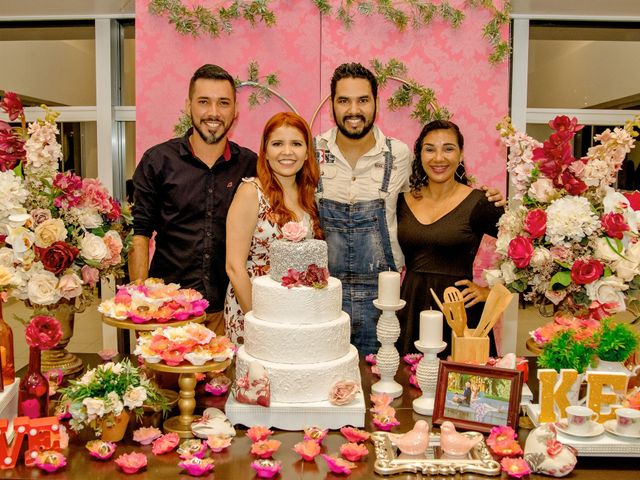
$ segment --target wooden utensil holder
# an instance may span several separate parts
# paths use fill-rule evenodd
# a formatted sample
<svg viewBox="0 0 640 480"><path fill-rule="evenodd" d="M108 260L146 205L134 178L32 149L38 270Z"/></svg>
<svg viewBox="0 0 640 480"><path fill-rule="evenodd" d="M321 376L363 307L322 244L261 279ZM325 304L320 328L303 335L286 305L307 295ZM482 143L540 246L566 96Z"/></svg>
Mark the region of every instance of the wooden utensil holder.
<svg viewBox="0 0 640 480"><path fill-rule="evenodd" d="M458 337L454 331L452 331L452 360L456 362L470 362L478 364L484 364L488 361L490 345L490 341L488 336L482 337L470 337L472 330L465 329L465 337Z"/></svg>

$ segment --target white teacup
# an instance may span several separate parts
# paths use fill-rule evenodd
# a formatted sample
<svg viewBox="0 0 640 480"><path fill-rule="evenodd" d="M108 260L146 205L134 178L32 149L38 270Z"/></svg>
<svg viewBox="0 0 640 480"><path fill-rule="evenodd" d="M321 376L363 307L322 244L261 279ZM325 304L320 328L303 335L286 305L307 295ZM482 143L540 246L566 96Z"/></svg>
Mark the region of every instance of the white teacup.
<svg viewBox="0 0 640 480"><path fill-rule="evenodd" d="M636 436L640 436L640 410L628 408L618 408L616 411L616 431L622 434Z"/></svg>
<svg viewBox="0 0 640 480"><path fill-rule="evenodd" d="M571 406L566 408L567 420L567 428L570 432L578 434L586 434L591 430L592 426L591 421L596 421L600 416L588 407L580 406Z"/></svg>

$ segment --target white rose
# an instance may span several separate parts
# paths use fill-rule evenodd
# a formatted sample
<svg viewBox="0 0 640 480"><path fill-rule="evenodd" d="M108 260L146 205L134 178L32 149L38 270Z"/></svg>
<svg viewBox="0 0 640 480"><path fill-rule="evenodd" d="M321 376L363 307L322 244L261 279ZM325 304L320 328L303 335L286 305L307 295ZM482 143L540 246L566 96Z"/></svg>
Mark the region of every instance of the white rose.
<svg viewBox="0 0 640 480"><path fill-rule="evenodd" d="M515 264L511 261L507 261L502 263L500 267L505 284L509 284L517 280Z"/></svg>
<svg viewBox="0 0 640 480"><path fill-rule="evenodd" d="M78 221L84 228L89 229L98 228L103 224L103 220L100 214L96 211L92 209L85 208L81 209L77 208L74 208L70 210L73 216L74 214Z"/></svg>
<svg viewBox="0 0 640 480"><path fill-rule="evenodd" d="M84 385L88 385L94 380L95 376L95 370L91 370L83 374L83 375L79 381L80 384Z"/></svg>
<svg viewBox="0 0 640 480"><path fill-rule="evenodd" d="M0 287L5 287L11 284L12 282L13 276L13 272L10 268L0 264Z"/></svg>
<svg viewBox="0 0 640 480"><path fill-rule="evenodd" d="M613 264L613 268L615 271L615 275L625 282L631 281L636 275L640 274L640 269L637 263L624 259L620 258L615 262Z"/></svg>
<svg viewBox="0 0 640 480"><path fill-rule="evenodd" d="M125 407L132 409L142 406L144 402L147 398L147 392L143 386L139 386L137 387L129 388L125 393L123 397Z"/></svg>
<svg viewBox="0 0 640 480"><path fill-rule="evenodd" d="M81 256L89 260L101 261L109 254L108 250L102 238L90 233L86 233L84 237L80 241Z"/></svg>
<svg viewBox="0 0 640 480"><path fill-rule="evenodd" d="M552 262L552 258L551 253L547 248L543 247L536 247L530 262L531 266L535 269L539 270L548 265Z"/></svg>
<svg viewBox="0 0 640 480"><path fill-rule="evenodd" d="M14 254L17 258L21 258L24 254L26 252L31 249L35 239L34 233L23 227L8 227L8 234L5 241L13 247Z"/></svg>
<svg viewBox="0 0 640 480"><path fill-rule="evenodd" d="M109 405L109 410L116 416L120 415L120 414L124 408L124 405L120 399L119 395L115 392L109 392L107 395L107 402Z"/></svg>
<svg viewBox="0 0 640 480"><path fill-rule="evenodd" d="M529 187L528 195L540 202L547 203L551 201L555 197L556 191L553 185L552 181L546 178L539 178Z"/></svg>
<svg viewBox="0 0 640 480"><path fill-rule="evenodd" d="M34 232L35 234L35 244L41 248L47 248L57 241L62 241L66 239L67 233L64 223L61 219L47 219L36 227Z"/></svg>
<svg viewBox="0 0 640 480"><path fill-rule="evenodd" d="M609 263L614 262L622 258L614 251L605 238L596 238L594 246L594 258L604 261L605 263Z"/></svg>
<svg viewBox="0 0 640 480"><path fill-rule="evenodd" d="M74 298L78 296L82 293L82 281L78 275L74 273L66 274L61 277L57 286L59 292L62 297L66 299L70 299Z"/></svg>
<svg viewBox="0 0 640 480"><path fill-rule="evenodd" d="M82 403L86 408L88 417L95 416L102 417L105 413L105 405L103 400L98 399L89 397L84 399Z"/></svg>
<svg viewBox="0 0 640 480"><path fill-rule="evenodd" d="M483 276L489 287L491 287L498 283L502 283L502 274L501 270L497 269L489 269L483 271Z"/></svg>
<svg viewBox="0 0 640 480"><path fill-rule="evenodd" d="M612 276L602 278L590 284L586 285L587 294L592 301L597 301L602 304L607 303L617 305L611 310L612 313L619 312L626 310L624 290L628 288L616 275L610 275Z"/></svg>
<svg viewBox="0 0 640 480"><path fill-rule="evenodd" d="M28 298L33 303L39 305L50 305L58 302L61 298L60 292L57 290L58 278L52 273L47 271L43 271L32 275L28 282L27 289Z"/></svg>
<svg viewBox="0 0 640 480"><path fill-rule="evenodd" d="M633 243L629 243L623 255L630 261L637 264L640 264L640 241Z"/></svg>
<svg viewBox="0 0 640 480"><path fill-rule="evenodd" d="M0 265L2 265L8 267L12 267L14 262L14 254L12 249L7 247L4 247L0 248Z"/></svg>
<svg viewBox="0 0 640 480"><path fill-rule="evenodd" d="M499 234L497 238L495 246L496 252L502 255L506 256L508 252L508 248L511 241L514 237L512 235L506 234Z"/></svg>

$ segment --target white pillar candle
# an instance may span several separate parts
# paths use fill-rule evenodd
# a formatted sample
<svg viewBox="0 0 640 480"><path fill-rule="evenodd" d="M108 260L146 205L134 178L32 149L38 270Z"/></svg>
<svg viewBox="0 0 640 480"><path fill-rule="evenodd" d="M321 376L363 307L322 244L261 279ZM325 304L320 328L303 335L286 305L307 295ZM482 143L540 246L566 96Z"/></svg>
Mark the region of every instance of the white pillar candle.
<svg viewBox="0 0 640 480"><path fill-rule="evenodd" d="M384 305L398 305L400 302L400 275L398 272L390 271L379 272L378 283L378 301Z"/></svg>
<svg viewBox="0 0 640 480"><path fill-rule="evenodd" d="M442 312L433 310L427 310L420 312L420 331L419 338L420 344L430 347L435 347L441 345L443 338L443 316Z"/></svg>

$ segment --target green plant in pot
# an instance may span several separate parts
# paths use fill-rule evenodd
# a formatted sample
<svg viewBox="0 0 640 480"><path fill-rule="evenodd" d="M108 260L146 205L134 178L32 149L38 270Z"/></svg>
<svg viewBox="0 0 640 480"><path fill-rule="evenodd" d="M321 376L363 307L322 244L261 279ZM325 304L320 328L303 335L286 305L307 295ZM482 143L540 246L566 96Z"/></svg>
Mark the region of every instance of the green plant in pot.
<svg viewBox="0 0 640 480"><path fill-rule="evenodd" d="M594 346L587 339L575 339L575 333L572 329L556 333L546 345L537 360L538 366L542 368L554 369L559 372L562 369L575 369L580 374L584 373L589 365L595 352Z"/></svg>
<svg viewBox="0 0 640 480"><path fill-rule="evenodd" d="M611 362L625 362L633 353L638 347L639 339L634 327L626 323L618 323L614 322L610 319L602 320L600 329L596 332L595 336L597 347L596 352L600 360Z"/></svg>

